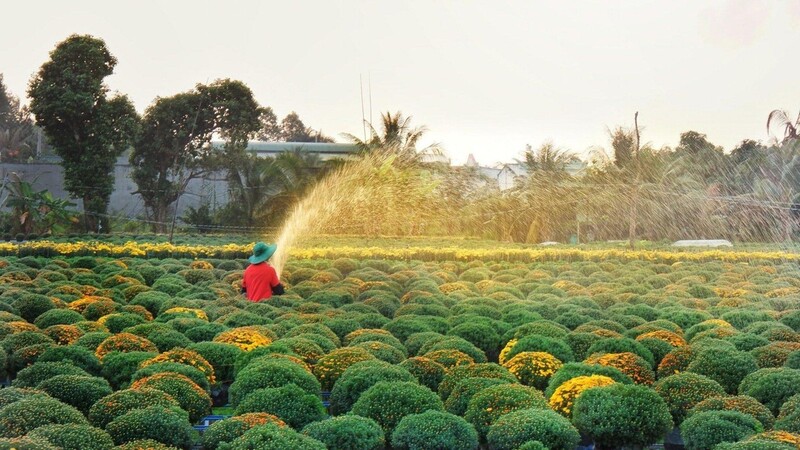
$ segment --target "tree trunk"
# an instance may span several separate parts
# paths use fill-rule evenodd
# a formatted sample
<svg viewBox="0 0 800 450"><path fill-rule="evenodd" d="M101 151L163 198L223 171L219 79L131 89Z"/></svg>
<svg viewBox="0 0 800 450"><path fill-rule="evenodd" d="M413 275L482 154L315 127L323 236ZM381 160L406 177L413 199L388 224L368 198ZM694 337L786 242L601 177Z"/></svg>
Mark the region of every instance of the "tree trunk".
<svg viewBox="0 0 800 450"><path fill-rule="evenodd" d="M85 228L87 232L106 233L110 233L110 221L106 214L109 201L109 199L87 194L83 196L84 214L84 218Z"/></svg>
<svg viewBox="0 0 800 450"><path fill-rule="evenodd" d="M635 250L636 240L637 213L638 203L638 190L634 187L631 194L631 204L629 222L629 245L631 250Z"/></svg>

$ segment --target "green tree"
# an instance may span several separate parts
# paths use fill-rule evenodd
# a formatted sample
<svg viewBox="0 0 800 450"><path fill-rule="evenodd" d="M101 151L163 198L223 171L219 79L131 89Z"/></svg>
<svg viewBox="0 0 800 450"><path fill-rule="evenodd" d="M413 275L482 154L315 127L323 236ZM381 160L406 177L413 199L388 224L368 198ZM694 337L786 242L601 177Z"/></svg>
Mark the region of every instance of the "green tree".
<svg viewBox="0 0 800 450"><path fill-rule="evenodd" d="M381 131L379 132L371 123L367 123L370 134L368 140L363 140L351 134L343 134L346 138L355 144L361 152L367 154L381 151L395 157L395 161L402 165L417 165L423 162L425 157L429 155L439 155L442 151L440 145L435 143L421 149L416 148L422 136L428 131L426 126L411 127L412 116L404 117L400 111L393 114L389 111L381 115Z"/></svg>
<svg viewBox="0 0 800 450"><path fill-rule="evenodd" d="M3 75L0 73L0 162L16 162L23 161L32 156L36 144L35 139L36 131L28 109L21 106L18 98L9 92L3 81Z"/></svg>
<svg viewBox="0 0 800 450"><path fill-rule="evenodd" d="M86 231L108 231L108 219L105 215L114 184L113 169L117 158L134 141L138 128L138 116L132 104L126 96L108 96L108 89L103 82L104 78L112 74L117 61L111 54L102 40L88 35L73 35L57 45L50 55L50 60L44 63L29 85L28 94L31 99L31 110L62 161L66 189L75 197L83 200Z"/></svg>
<svg viewBox="0 0 800 450"><path fill-rule="evenodd" d="M280 140L284 142L320 142L329 143L334 142L332 138L326 136L320 132L306 126L295 111L291 111L282 121L280 125Z"/></svg>
<svg viewBox="0 0 800 450"><path fill-rule="evenodd" d="M613 131L609 131L611 139L611 144L614 155L614 165L619 168L628 168L634 160L636 149L636 137L633 131L618 126Z"/></svg>
<svg viewBox="0 0 800 450"><path fill-rule="evenodd" d="M142 130L129 159L133 167L132 176L138 187L137 193L142 196L155 232L166 232L171 206L181 197L190 181L223 166L223 160L243 151L249 138L259 130L262 111L255 100L251 90L242 82L225 79L216 81L208 85L198 84L194 90L158 99L146 110L142 122ZM210 145L212 138L218 134L227 142L222 152Z"/></svg>
<svg viewBox="0 0 800 450"><path fill-rule="evenodd" d="M235 163L230 165L228 175L230 201L225 210L226 222L251 227L262 225L278 225L293 205L303 197L318 179L324 176L329 165L324 163L317 154L308 153L301 148L283 152L274 158L260 158L254 155L244 155Z"/></svg>
<svg viewBox="0 0 800 450"><path fill-rule="evenodd" d="M277 117L271 107L264 107L260 119L262 125L260 131L258 132L257 139L269 142L278 142L282 140L281 127L278 123Z"/></svg>

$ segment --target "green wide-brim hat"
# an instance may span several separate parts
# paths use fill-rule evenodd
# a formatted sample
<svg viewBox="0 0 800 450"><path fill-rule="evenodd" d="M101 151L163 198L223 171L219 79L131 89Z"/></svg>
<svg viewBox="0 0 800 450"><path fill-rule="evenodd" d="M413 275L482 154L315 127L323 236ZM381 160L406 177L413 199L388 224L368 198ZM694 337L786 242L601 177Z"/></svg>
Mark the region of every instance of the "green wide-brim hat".
<svg viewBox="0 0 800 450"><path fill-rule="evenodd" d="M248 258L249 262L253 264L257 264L268 260L274 254L277 249L277 244L272 244L268 245L263 242L259 242L254 245L253 251L253 255Z"/></svg>

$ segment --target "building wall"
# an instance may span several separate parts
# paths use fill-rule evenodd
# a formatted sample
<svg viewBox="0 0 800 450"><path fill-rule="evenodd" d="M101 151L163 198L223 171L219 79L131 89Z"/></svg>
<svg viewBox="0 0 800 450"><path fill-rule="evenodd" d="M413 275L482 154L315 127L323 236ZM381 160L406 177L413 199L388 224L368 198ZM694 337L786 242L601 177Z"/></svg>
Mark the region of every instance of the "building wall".
<svg viewBox="0 0 800 450"><path fill-rule="evenodd" d="M32 164L0 164L0 179L4 179L12 173L16 172L26 181L31 182L36 190L47 190L57 198L70 198L69 194L64 188L63 169L59 163L36 163ZM133 193L138 189L130 176L132 169L126 159L120 158L115 166L114 176L115 180L114 190L111 196L109 208L109 214L131 218L144 217L144 206L140 195ZM227 184L222 173L217 176L192 180L187 187L187 191L180 199L178 203L178 214L182 215L189 206L196 207L205 202L213 206L223 206L228 200ZM76 209L83 210L82 200L77 199L71 199L77 204Z"/></svg>

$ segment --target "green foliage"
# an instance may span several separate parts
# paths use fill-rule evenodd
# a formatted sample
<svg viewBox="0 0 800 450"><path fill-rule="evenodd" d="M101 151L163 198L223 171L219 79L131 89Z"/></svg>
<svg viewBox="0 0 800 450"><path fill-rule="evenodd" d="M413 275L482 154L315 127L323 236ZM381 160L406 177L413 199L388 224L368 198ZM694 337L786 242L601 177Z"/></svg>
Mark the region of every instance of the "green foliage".
<svg viewBox="0 0 800 450"><path fill-rule="evenodd" d="M28 397L10 404L0 409L0 437L6 437L10 438L22 436L38 427L50 424L87 424L85 417L75 408L49 397Z"/></svg>
<svg viewBox="0 0 800 450"><path fill-rule="evenodd" d="M233 380L233 368L237 357L243 353L241 349L235 345L215 342L198 342L185 347L198 353L212 365L217 380L222 381Z"/></svg>
<svg viewBox="0 0 800 450"><path fill-rule="evenodd" d="M133 375L138 369L141 362L157 356L155 352L111 352L103 358L102 374L115 389L119 389L130 384Z"/></svg>
<svg viewBox="0 0 800 450"><path fill-rule="evenodd" d="M508 369L495 363L484 363L471 365L455 367L445 376L439 386L438 394L445 400L448 398L458 382L466 378L473 377L494 378L503 380L509 383L518 383L516 377L508 371Z"/></svg>
<svg viewBox="0 0 800 450"><path fill-rule="evenodd" d="M672 428L672 421L667 404L652 389L638 385L615 384L608 386L589 389L582 393L575 402L573 413L573 423L580 432L593 438L595 445L604 448L615 448L629 446L647 446L659 440Z"/></svg>
<svg viewBox="0 0 800 450"><path fill-rule="evenodd" d="M317 395L320 391L320 384L315 377L302 367L290 361L284 359L267 357L254 360L238 373L234 382L229 389L229 397L232 405L236 406L246 400L249 395L257 390L265 388L277 388L291 383L308 393Z"/></svg>
<svg viewBox="0 0 800 450"><path fill-rule="evenodd" d="M488 431L487 438L490 447L495 450L514 450L531 441L538 441L546 448L552 450L574 450L580 440L580 435L567 419L552 410L546 409L533 408L517 410L504 415L497 420Z"/></svg>
<svg viewBox="0 0 800 450"><path fill-rule="evenodd" d="M450 394L444 402L445 411L459 416L463 416L467 409L469 403L473 396L485 388L502 384L509 384L509 381L501 379L477 377L470 377L459 380Z"/></svg>
<svg viewBox="0 0 800 450"><path fill-rule="evenodd" d="M690 410L688 416L690 417L697 413L707 411L720 411L724 410L737 411L751 416L760 422L765 430L772 429L775 419L772 413L769 409L752 397L741 395L739 396L713 397L702 401Z"/></svg>
<svg viewBox="0 0 800 450"><path fill-rule="evenodd" d="M686 419L681 426L681 432L687 450L709 450L718 444L725 442L737 442L746 437L764 431L761 425L754 417L735 411L706 411L694 415Z"/></svg>
<svg viewBox="0 0 800 450"><path fill-rule="evenodd" d="M726 395L725 394L724 388L715 381L704 376L692 373L680 373L660 380L655 384L654 389L668 405L673 421L676 425L680 425L686 417L689 410L702 401L708 398Z"/></svg>
<svg viewBox="0 0 800 450"><path fill-rule="evenodd" d="M755 358L749 353L722 348L707 348L699 351L687 368L688 371L700 374L708 377L716 381L722 385L726 392L730 394L736 393L739 385L744 377L758 369Z"/></svg>
<svg viewBox="0 0 800 450"><path fill-rule="evenodd" d="M102 430L89 425L67 424L54 424L39 427L28 434L28 437L45 439L54 445L64 450L83 450L88 449L109 450L115 445L109 434Z"/></svg>
<svg viewBox="0 0 800 450"><path fill-rule="evenodd" d="M562 366L549 380L547 388L544 393L546 398L550 398L557 388L570 379L580 376L602 375L610 378L619 383L628 384L634 383L629 377L616 368L596 364L576 363L567 363Z"/></svg>
<svg viewBox="0 0 800 450"><path fill-rule="evenodd" d="M34 323L36 318L55 307L55 305L50 297L44 295L31 293L24 293L15 300L13 304L19 315L29 322Z"/></svg>
<svg viewBox="0 0 800 450"><path fill-rule="evenodd" d="M106 426L106 430L117 445L137 440L150 439L172 446L185 449L190 448L194 440L194 433L185 411L173 407L155 406L150 406L140 409L135 409L115 418Z"/></svg>
<svg viewBox="0 0 800 450"><path fill-rule="evenodd" d="M84 320L83 316L77 312L67 309L50 309L40 314L33 323L42 330L53 325L63 324L67 325L76 323Z"/></svg>
<svg viewBox="0 0 800 450"><path fill-rule="evenodd" d="M423 413L407 415L398 423L391 437L392 448L398 449L419 450L433 448L444 450L473 450L478 448L478 435L474 428L461 417L446 412L436 411L427 411Z"/></svg>
<svg viewBox="0 0 800 450"><path fill-rule="evenodd" d="M39 438L33 438L26 436L18 438L0 438L0 450L56 450L59 448L49 443L49 441Z"/></svg>
<svg viewBox="0 0 800 450"><path fill-rule="evenodd" d="M595 343L587 350L587 355L591 355L597 353L616 353L631 352L645 359L652 368L655 363L654 355L641 343L629 338L608 338Z"/></svg>
<svg viewBox="0 0 800 450"><path fill-rule="evenodd" d="M58 375L38 383L37 388L47 393L53 397L75 407L84 414L88 413L90 407L98 400L103 397L112 393L112 389L106 380L102 378L77 375Z"/></svg>
<svg viewBox="0 0 800 450"><path fill-rule="evenodd" d="M377 383L364 392L355 403L352 408L352 413L375 420L382 428L389 437L401 419L407 415L419 413L429 410L443 411L443 405L438 396L429 389L412 382L389 382L383 381Z"/></svg>
<svg viewBox="0 0 800 450"><path fill-rule="evenodd" d="M154 363L141 368L134 373L131 379L132 382L160 373L169 372L176 373L187 377L205 391L210 392L210 386L208 377L200 370L192 366L175 362L164 362Z"/></svg>
<svg viewBox="0 0 800 450"><path fill-rule="evenodd" d="M176 400L182 409L189 413L189 420L195 422L211 412L212 401L208 393L198 386L188 378L182 375L171 372L163 372L138 381L131 387L138 388L145 387L159 390L165 392Z"/></svg>
<svg viewBox="0 0 800 450"><path fill-rule="evenodd" d="M506 360L510 359L522 352L544 352L549 353L564 363L571 362L575 360L572 350L565 342L559 339L538 335L531 335L520 338L506 356Z"/></svg>
<svg viewBox="0 0 800 450"><path fill-rule="evenodd" d="M427 387L437 393L440 384L447 372L443 365L424 357L414 357L404 360L399 366L409 371L416 379L420 384Z"/></svg>
<svg viewBox="0 0 800 450"><path fill-rule="evenodd" d="M301 429L308 424L323 419L326 413L321 401L317 395L311 394L294 384L290 383L280 387L258 389L250 393L239 405L236 409L236 415L255 412L262 412L272 414L278 417L295 429Z"/></svg>
<svg viewBox="0 0 800 450"><path fill-rule="evenodd" d="M378 450L383 449L385 443L383 430L374 420L356 415L344 415L325 420L314 422L303 428L302 433L325 444L328 450Z"/></svg>
<svg viewBox="0 0 800 450"><path fill-rule="evenodd" d="M486 388L475 394L469 402L464 418L474 426L481 438L485 438L490 426L502 416L512 411L531 408L548 409L547 402L539 390L518 384L505 384Z"/></svg>
<svg viewBox="0 0 800 450"><path fill-rule="evenodd" d="M361 395L371 387L379 382L386 381L408 382L415 381L414 377L406 370L401 367L395 366L380 360L371 360L356 363L348 367L337 380L333 387L330 397L330 411L334 416L348 412Z"/></svg>
<svg viewBox="0 0 800 450"><path fill-rule="evenodd" d="M146 207L152 211L157 222L166 222L168 207L180 197L184 183L215 167L217 155L205 152L204 147L209 144L214 134L221 134L227 141L226 150L231 151L246 141L249 135L258 130L260 110L251 91L244 83L226 79L216 81L208 85L198 84L194 90L169 97L157 98L145 112L142 122L142 131L135 143L130 162L133 167L132 178L137 185ZM165 231L165 226L155 226L154 231Z"/></svg>
<svg viewBox="0 0 800 450"><path fill-rule="evenodd" d="M97 375L101 374L101 365L99 360L94 354L85 348L73 346L56 346L48 349L38 357L37 362L57 362L61 361L73 364L81 368L90 374Z"/></svg>
<svg viewBox="0 0 800 450"><path fill-rule="evenodd" d="M140 388L138 389L131 389L119 390L100 399L92 405L88 412L87 416L91 424L100 428L105 428L107 424L116 418L125 414L133 410L153 406L158 406L178 408L181 406L171 396L159 390L147 388Z"/></svg>
<svg viewBox="0 0 800 450"><path fill-rule="evenodd" d="M38 362L20 371L12 383L14 387L29 388L34 388L40 383L58 375L91 376L86 371L70 363L64 362Z"/></svg>
<svg viewBox="0 0 800 450"><path fill-rule="evenodd" d="M249 430L242 436L229 443L222 443L217 450L282 450L286 449L307 450L326 450L325 444L313 438L284 427L279 427L273 424L265 424L253 428Z"/></svg>
<svg viewBox="0 0 800 450"><path fill-rule="evenodd" d="M35 115L37 125L43 128L48 139L62 160L66 188L75 197L83 199L86 212L105 214L113 187L113 166L117 158L129 145L138 131L138 116L131 102L125 96L107 97L103 79L112 74L117 61L110 53L102 40L86 35L73 35L57 45L50 55L50 60L44 63L29 85L28 93L31 100L31 110ZM96 215L87 215L87 230L98 231ZM103 231L108 231L108 220L103 218Z"/></svg>
<svg viewBox="0 0 800 450"><path fill-rule="evenodd" d="M784 368L778 368L776 369L761 369L752 373L743 379L739 388L739 393L745 395L751 396L763 404L775 414L779 412L780 408L785 401L794 395L800 393L800 370Z"/></svg>

